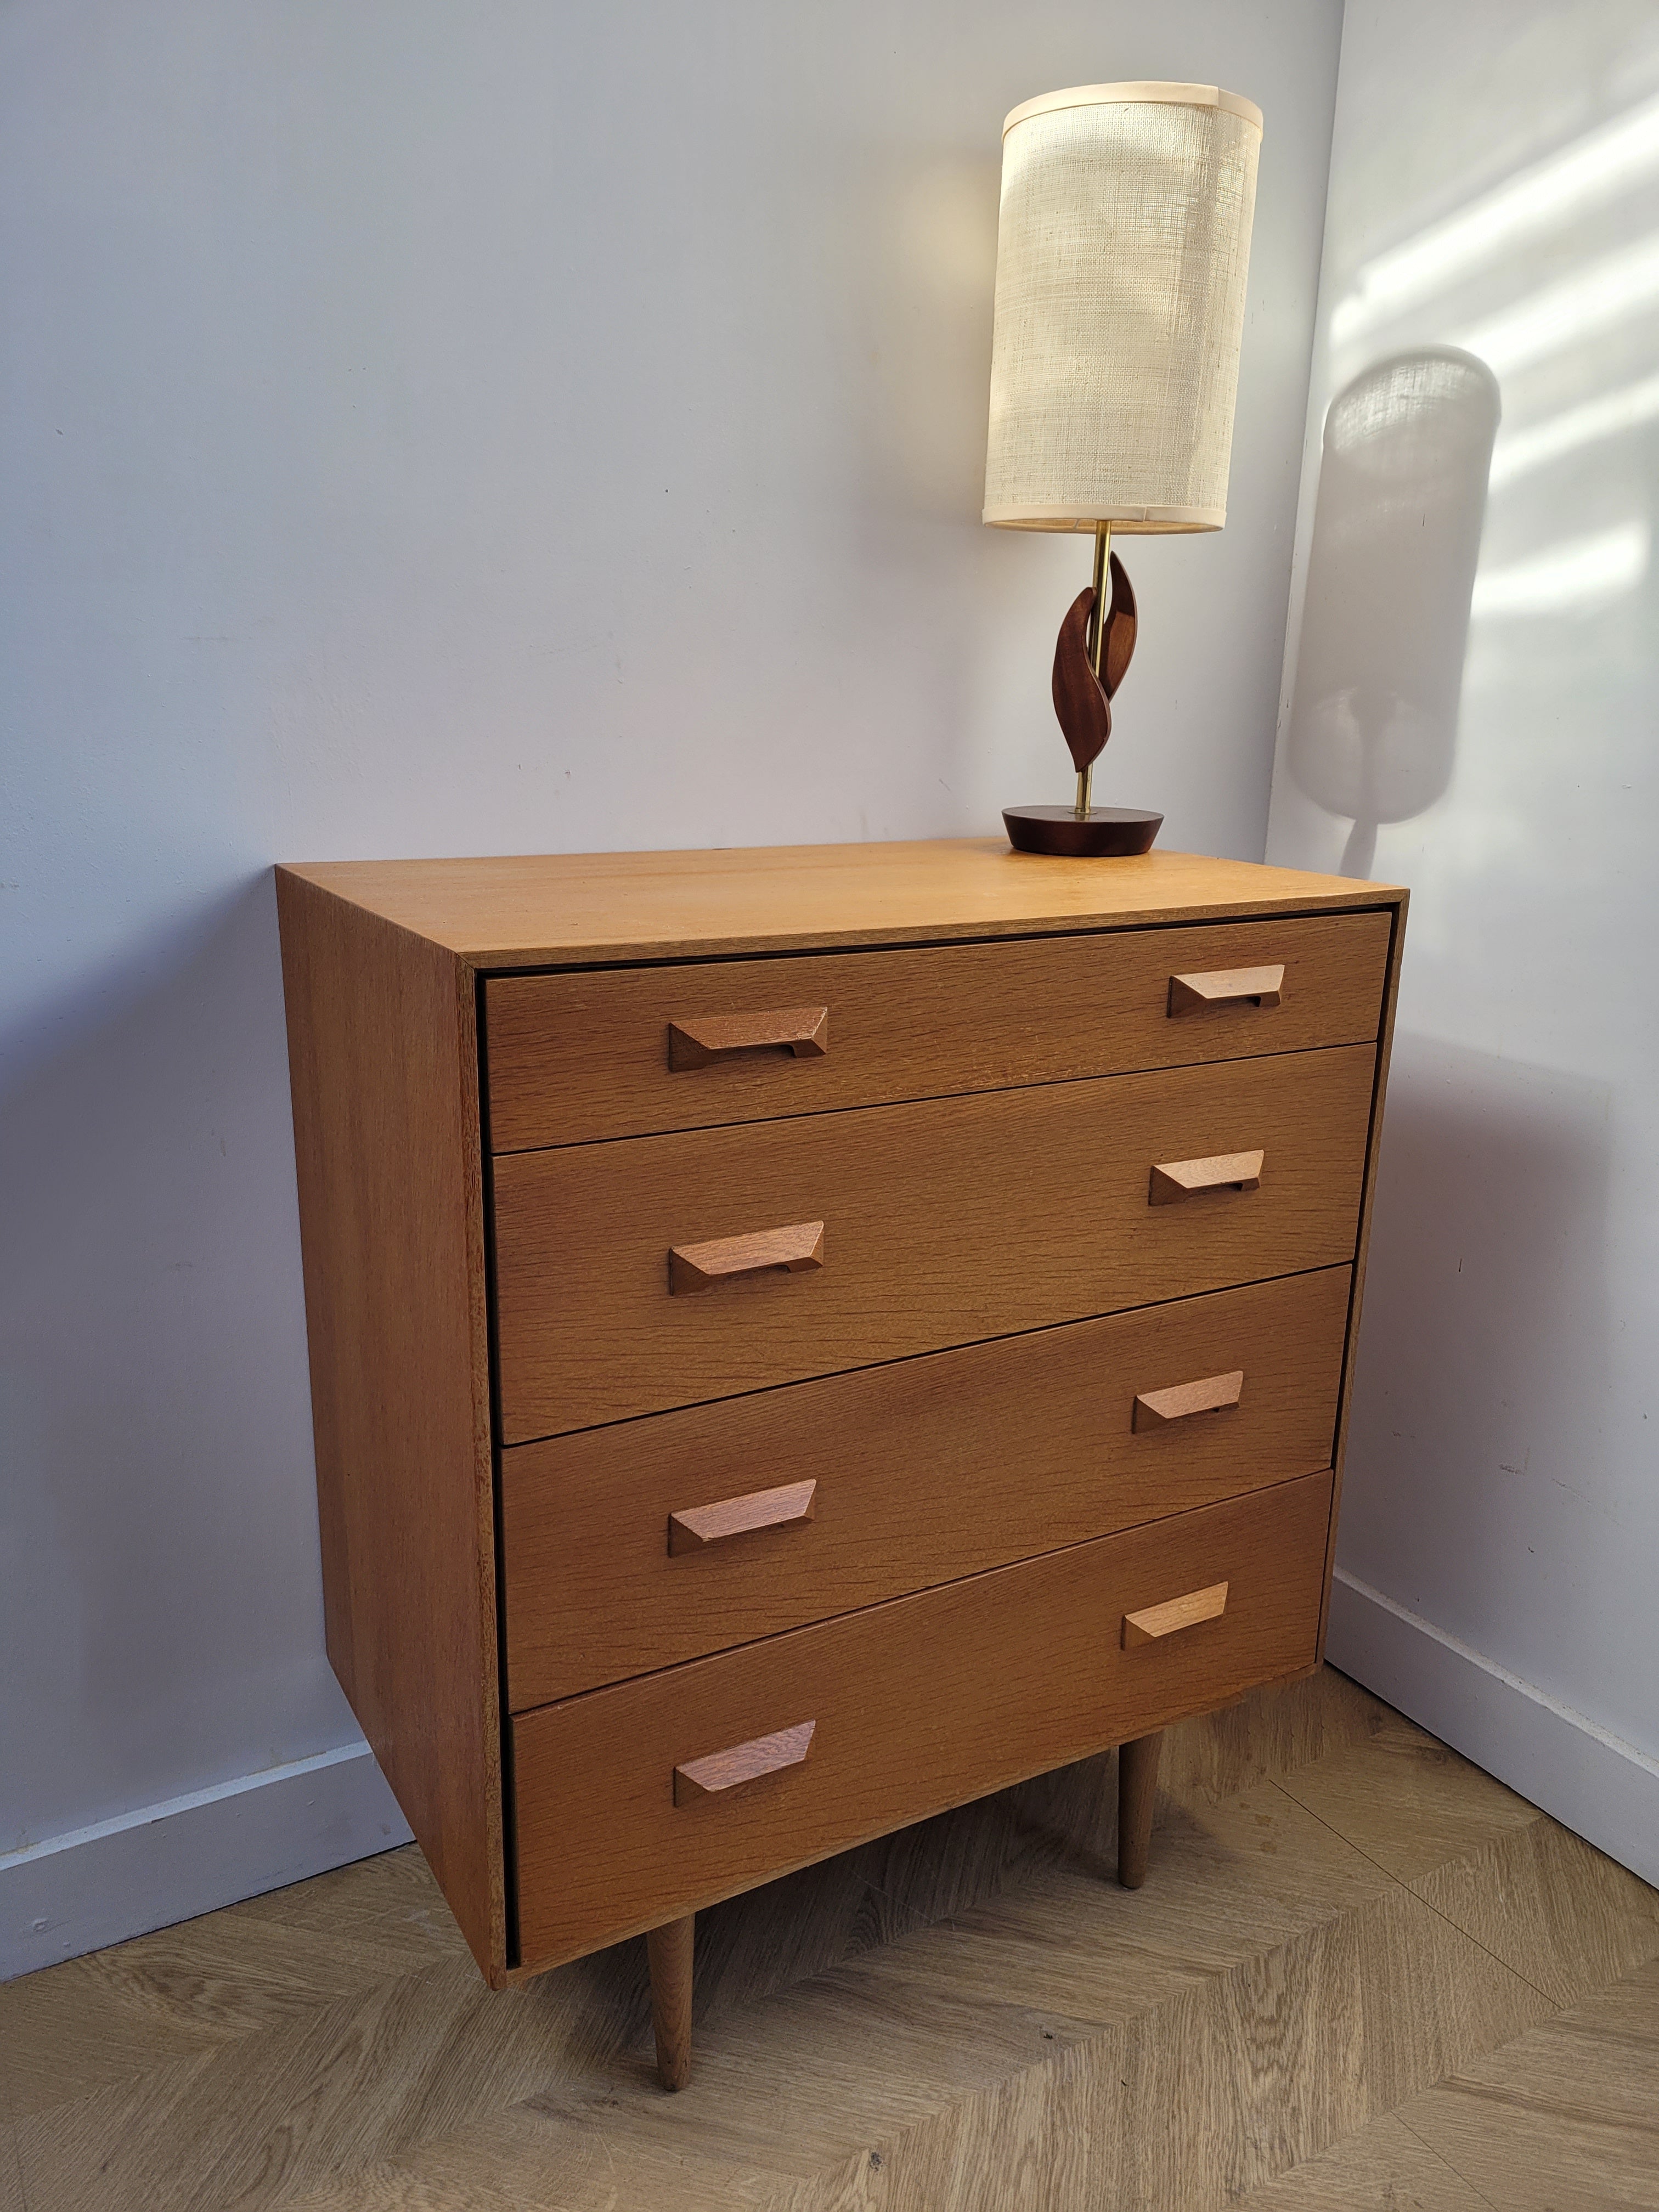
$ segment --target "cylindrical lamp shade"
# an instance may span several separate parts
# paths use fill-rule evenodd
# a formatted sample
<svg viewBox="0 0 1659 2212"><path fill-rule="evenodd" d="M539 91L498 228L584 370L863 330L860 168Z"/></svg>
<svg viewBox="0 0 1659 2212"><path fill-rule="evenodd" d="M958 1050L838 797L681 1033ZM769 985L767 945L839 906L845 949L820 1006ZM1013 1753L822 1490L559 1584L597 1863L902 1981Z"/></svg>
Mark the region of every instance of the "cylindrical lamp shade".
<svg viewBox="0 0 1659 2212"><path fill-rule="evenodd" d="M1088 530L1102 520L1127 533L1218 529L1224 523L1262 116L1250 101L1210 86L1127 82L1053 93L1016 107L1005 124L984 522L1048 532Z"/></svg>

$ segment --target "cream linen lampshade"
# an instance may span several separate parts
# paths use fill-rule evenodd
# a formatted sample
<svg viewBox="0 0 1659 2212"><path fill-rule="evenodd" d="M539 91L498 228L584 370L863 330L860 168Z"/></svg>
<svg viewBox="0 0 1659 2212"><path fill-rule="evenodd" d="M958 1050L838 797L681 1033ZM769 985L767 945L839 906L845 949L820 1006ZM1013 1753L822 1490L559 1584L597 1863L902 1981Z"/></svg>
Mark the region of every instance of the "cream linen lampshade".
<svg viewBox="0 0 1659 2212"><path fill-rule="evenodd" d="M1110 534L1206 531L1224 525L1262 117L1251 101L1212 86L1134 82L1072 88L1025 101L1005 122L983 521L997 527L1094 533L1095 581L1068 613L1056 651L1053 696L1079 779L1075 807L1011 809L1004 817L1018 848L1091 854L1146 850L1163 817L1088 805L1091 769L1110 733L1110 699L1128 663L1138 618L1133 593L1110 544Z"/></svg>
<svg viewBox="0 0 1659 2212"><path fill-rule="evenodd" d="M1212 86L1127 82L1051 93L1014 109L1005 123L984 522L1037 530L1087 530L1107 520L1118 533L1218 529L1224 522L1262 115L1250 101Z"/></svg>

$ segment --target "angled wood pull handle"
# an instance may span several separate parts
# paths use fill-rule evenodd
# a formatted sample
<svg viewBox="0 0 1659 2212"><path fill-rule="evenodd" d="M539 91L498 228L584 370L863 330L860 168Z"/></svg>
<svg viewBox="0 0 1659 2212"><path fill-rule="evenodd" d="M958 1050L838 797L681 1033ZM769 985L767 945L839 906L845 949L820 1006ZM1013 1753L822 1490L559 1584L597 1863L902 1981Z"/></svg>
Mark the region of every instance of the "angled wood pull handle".
<svg viewBox="0 0 1659 2212"><path fill-rule="evenodd" d="M1281 963L1258 967L1188 973L1170 976L1167 1012L1171 1018L1218 1006L1249 1005L1261 1008L1274 1008L1281 1003L1285 969Z"/></svg>
<svg viewBox="0 0 1659 2212"><path fill-rule="evenodd" d="M1265 1158L1264 1151L1259 1150L1156 1164L1151 1170L1148 1204L1157 1206L1176 1203L1202 1193L1224 1189L1254 1191L1258 1188Z"/></svg>
<svg viewBox="0 0 1659 2212"><path fill-rule="evenodd" d="M1132 1428L1136 1432L1149 1431L1191 1416L1235 1408L1239 1403L1244 1376L1243 1370L1237 1370L1137 1395L1133 1405Z"/></svg>
<svg viewBox="0 0 1659 2212"><path fill-rule="evenodd" d="M797 1273L816 1270L823 1265L824 1223L816 1221L670 1249L669 1258L670 1294L681 1295L708 1290L720 1282L778 1270Z"/></svg>
<svg viewBox="0 0 1659 2212"><path fill-rule="evenodd" d="M759 1492L671 1514L668 1522L668 1551L671 1555L682 1555L744 1533L807 1522L813 1519L816 1478Z"/></svg>
<svg viewBox="0 0 1659 2212"><path fill-rule="evenodd" d="M720 1795L760 1778L803 1763L808 1755L817 1722L810 1720L677 1766L673 1769L673 1797L676 1807Z"/></svg>
<svg viewBox="0 0 1659 2212"><path fill-rule="evenodd" d="M1121 1643L1125 1650L1162 1639L1201 1623L1224 1615L1230 1585L1224 1582L1123 1616Z"/></svg>
<svg viewBox="0 0 1659 2212"><path fill-rule="evenodd" d="M668 1030L668 1066L674 1072L705 1066L731 1055L775 1049L801 1059L828 1054L828 1007L819 1006L749 1013L699 1016L671 1022Z"/></svg>

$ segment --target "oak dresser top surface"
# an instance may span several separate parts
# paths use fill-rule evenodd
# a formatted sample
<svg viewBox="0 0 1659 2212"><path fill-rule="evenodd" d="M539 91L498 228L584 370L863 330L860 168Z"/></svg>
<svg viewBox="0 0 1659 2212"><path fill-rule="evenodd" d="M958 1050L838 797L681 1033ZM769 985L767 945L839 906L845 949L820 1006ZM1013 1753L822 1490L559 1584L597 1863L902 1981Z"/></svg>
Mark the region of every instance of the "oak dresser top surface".
<svg viewBox="0 0 1659 2212"><path fill-rule="evenodd" d="M1399 888L1245 862L1162 851L1103 862L1017 854L999 837L690 851L315 863L283 871L441 947L477 969L708 957L763 947L780 951L1155 924L1253 915L1328 912L1400 898Z"/></svg>

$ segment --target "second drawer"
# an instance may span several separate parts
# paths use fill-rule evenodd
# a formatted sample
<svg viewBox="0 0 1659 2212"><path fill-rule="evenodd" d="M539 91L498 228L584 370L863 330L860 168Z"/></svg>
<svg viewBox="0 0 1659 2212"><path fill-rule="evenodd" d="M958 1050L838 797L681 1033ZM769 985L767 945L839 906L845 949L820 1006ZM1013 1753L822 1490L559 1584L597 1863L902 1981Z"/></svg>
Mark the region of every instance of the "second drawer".
<svg viewBox="0 0 1659 2212"><path fill-rule="evenodd" d="M1374 1048L1364 1045L514 1155L495 1162L495 1221L501 1439L509 1445L641 1413L1352 1260L1376 1067Z"/></svg>
<svg viewBox="0 0 1659 2212"><path fill-rule="evenodd" d="M1352 1272L1343 1266L517 1447L502 1455L503 1565L509 1700L515 1711L1328 1466L1331 1455Z"/></svg>

